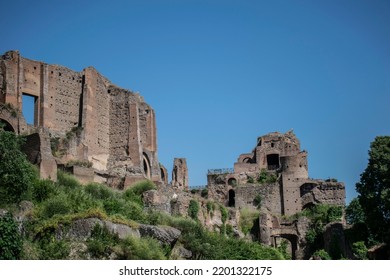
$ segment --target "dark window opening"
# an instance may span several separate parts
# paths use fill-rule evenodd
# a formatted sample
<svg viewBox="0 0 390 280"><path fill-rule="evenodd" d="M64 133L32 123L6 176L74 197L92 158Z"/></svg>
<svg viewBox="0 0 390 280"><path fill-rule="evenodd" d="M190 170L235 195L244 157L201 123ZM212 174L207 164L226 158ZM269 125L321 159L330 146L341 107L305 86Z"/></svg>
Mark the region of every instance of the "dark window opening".
<svg viewBox="0 0 390 280"><path fill-rule="evenodd" d="M164 170L161 168L160 167L161 179L164 183L165 181L166 176Z"/></svg>
<svg viewBox="0 0 390 280"><path fill-rule="evenodd" d="M229 195L228 206L231 207L235 207L235 191L231 189L228 194Z"/></svg>
<svg viewBox="0 0 390 280"><path fill-rule="evenodd" d="M150 179L151 175L150 170L150 163L147 155L144 152L143 157L143 164L144 174L146 177L146 178Z"/></svg>
<svg viewBox="0 0 390 280"><path fill-rule="evenodd" d="M273 148L274 147L274 143L271 143L271 147Z"/></svg>
<svg viewBox="0 0 390 280"><path fill-rule="evenodd" d="M268 170L274 170L278 169L280 165L279 164L279 155L277 154L271 154L267 155L267 162Z"/></svg>
<svg viewBox="0 0 390 280"><path fill-rule="evenodd" d="M22 96L22 112L27 124L37 126L38 124L38 97L23 93Z"/></svg>
<svg viewBox="0 0 390 280"><path fill-rule="evenodd" d="M178 169L177 171L177 166L175 166L173 170L172 178L173 176L172 180L174 181L177 181L177 175Z"/></svg>
<svg viewBox="0 0 390 280"><path fill-rule="evenodd" d="M252 163L252 159L248 157L247 157L243 159L243 163Z"/></svg>

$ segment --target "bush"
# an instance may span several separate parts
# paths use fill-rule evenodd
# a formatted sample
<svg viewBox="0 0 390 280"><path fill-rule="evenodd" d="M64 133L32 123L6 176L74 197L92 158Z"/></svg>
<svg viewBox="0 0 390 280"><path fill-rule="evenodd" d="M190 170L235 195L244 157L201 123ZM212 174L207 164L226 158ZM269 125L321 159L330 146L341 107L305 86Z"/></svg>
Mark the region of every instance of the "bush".
<svg viewBox="0 0 390 280"><path fill-rule="evenodd" d="M32 195L33 199L37 202L41 202L55 195L56 191L55 185L53 181L49 180L45 179L47 180L38 180L34 183L32 191Z"/></svg>
<svg viewBox="0 0 390 280"><path fill-rule="evenodd" d="M263 169L262 169L259 174L257 180L258 183L261 184L267 184L274 183L278 180L277 179L276 175L268 173L267 170Z"/></svg>
<svg viewBox="0 0 390 280"><path fill-rule="evenodd" d="M61 186L65 187L69 189L73 189L81 187L81 185L77 180L75 177L60 170L58 170L57 175L57 183L60 187Z"/></svg>
<svg viewBox="0 0 390 280"><path fill-rule="evenodd" d="M322 250L319 250L315 252L314 251L313 257L320 258L322 260L331 260L331 257L329 255L325 250L321 249Z"/></svg>
<svg viewBox="0 0 390 280"><path fill-rule="evenodd" d="M220 205L221 216L221 220L223 224L225 224L228 218L228 211L224 206Z"/></svg>
<svg viewBox="0 0 390 280"><path fill-rule="evenodd" d="M90 183L86 185L84 189L86 193L89 193L92 197L96 199L103 200L113 197L114 197L114 191L110 188L109 187L102 184L94 183Z"/></svg>
<svg viewBox="0 0 390 280"><path fill-rule="evenodd" d="M119 238L117 234L112 233L105 227L103 227L98 224L96 224L91 233L91 237L87 240L87 244L88 250L92 257L98 259L107 259L111 255L113 246L119 242Z"/></svg>
<svg viewBox="0 0 390 280"><path fill-rule="evenodd" d="M135 183L129 187L129 190L132 190L134 194L138 195L142 195L142 193L149 190L156 189L156 187L152 181L148 180L144 180Z"/></svg>
<svg viewBox="0 0 390 280"><path fill-rule="evenodd" d="M44 218L50 218L54 216L55 215L63 215L71 213L71 207L69 202L67 198L64 194L61 194L52 198L51 198L43 203L43 207L41 213Z"/></svg>
<svg viewBox="0 0 390 280"><path fill-rule="evenodd" d="M215 204L213 202L209 201L207 201L206 206L207 212L212 216L215 210Z"/></svg>
<svg viewBox="0 0 390 280"><path fill-rule="evenodd" d="M364 242L363 241L359 241L352 244L352 250L355 257L362 260L367 259L367 254L368 250Z"/></svg>
<svg viewBox="0 0 390 280"><path fill-rule="evenodd" d="M115 251L118 259L135 260L162 260L166 259L164 252L160 244L155 239L149 238L143 238L129 237L121 242L119 250Z"/></svg>
<svg viewBox="0 0 390 280"><path fill-rule="evenodd" d="M204 189L202 189L201 192L201 197L206 198L207 198L208 194L208 189L206 188Z"/></svg>
<svg viewBox="0 0 390 280"><path fill-rule="evenodd" d="M41 242L41 252L40 259L49 260L61 260L69 258L70 250L69 242L64 240L60 240L52 239L51 241L47 243L45 242Z"/></svg>
<svg viewBox="0 0 390 280"><path fill-rule="evenodd" d="M188 210L188 214L192 219L196 220L198 219L199 205L197 201L195 200L191 200L189 206Z"/></svg>
<svg viewBox="0 0 390 280"><path fill-rule="evenodd" d="M240 218L239 223L241 230L245 235L248 234L254 225L254 221L258 218L259 218L259 212L248 208L244 208L240 210Z"/></svg>
<svg viewBox="0 0 390 280"><path fill-rule="evenodd" d="M6 216L0 217L0 260L16 260L20 258L21 253L23 244L22 239L18 231L17 225L10 213L4 215Z"/></svg>
<svg viewBox="0 0 390 280"><path fill-rule="evenodd" d="M22 196L27 190L32 182L38 178L38 176L33 166L28 161L25 155L21 150L24 140L20 137L11 132L3 131L0 127L0 203L6 204L9 203L17 203L21 201Z"/></svg>

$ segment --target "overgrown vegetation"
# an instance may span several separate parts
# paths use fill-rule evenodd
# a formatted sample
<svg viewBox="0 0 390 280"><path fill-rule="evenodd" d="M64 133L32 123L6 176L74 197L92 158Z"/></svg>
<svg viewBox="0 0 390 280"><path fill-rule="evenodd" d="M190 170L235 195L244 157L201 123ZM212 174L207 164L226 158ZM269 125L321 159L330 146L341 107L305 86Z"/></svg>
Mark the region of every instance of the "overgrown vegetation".
<svg viewBox="0 0 390 280"><path fill-rule="evenodd" d="M308 217L310 220L310 228L306 235L306 240L312 251L319 250L323 248L323 239L322 237L325 225L329 223L337 221L341 221L343 211L341 207L324 204L318 204L314 206L305 210L299 214Z"/></svg>
<svg viewBox="0 0 390 280"><path fill-rule="evenodd" d="M25 154L22 153L21 148L24 142L23 138L11 132L2 131L0 127L0 206L9 203L17 203L22 200L22 195L26 193L31 183L37 176L35 169L27 160Z"/></svg>
<svg viewBox="0 0 390 280"><path fill-rule="evenodd" d="M198 218L198 213L200 208L199 207L199 203L195 200L190 200L190 201L188 209L188 214L192 219L197 220Z"/></svg>
<svg viewBox="0 0 390 280"><path fill-rule="evenodd" d="M8 213L1 217L0 218L0 260L14 260L19 259L22 249L22 239L18 231L16 223L10 213Z"/></svg>
<svg viewBox="0 0 390 280"><path fill-rule="evenodd" d="M73 221L80 219L93 218L124 224L137 229L137 223L172 226L182 231L179 242L192 251L194 259L282 259L283 257L277 250L254 243L233 238L233 227L225 224L228 218L228 212L225 207L219 206L224 226L223 234L211 232L204 229L197 220L199 209L199 203L195 200L190 201L189 214L193 219L175 217L157 212L147 212L143 210L142 193L156 187L149 181L138 182L122 192L116 191L104 185L95 183L82 185L72 176L59 170L57 182L39 179L37 174L22 154L17 152L13 154L14 162L8 159L7 150L19 150L21 140L16 135L1 132L2 145L1 156L3 160L0 164L8 163L13 169L5 166L8 173L2 173L1 190L8 199L3 201L3 207L10 209L17 209L17 203L22 199L32 201L32 208L28 210L29 221L25 226L26 235L23 239L18 232L16 224L11 215L4 216L0 220L0 257L6 259L60 259L77 258L108 259L165 259L170 257L170 248L162 245L154 239L129 237L123 240L119 239L117 235L111 233L104 227L96 226L87 241L81 242L68 239L64 236L58 239L60 232L67 229ZM206 205L210 214L216 211L216 204L211 202ZM18 186L18 192L11 192L10 186ZM27 176L19 176L22 172L26 172ZM15 160L19 155L21 160Z"/></svg>
<svg viewBox="0 0 390 280"><path fill-rule="evenodd" d="M258 220L259 216L259 211L248 208L242 208L240 211L240 221L239 223L241 231L242 231L245 235L249 233L254 226L255 221Z"/></svg>
<svg viewBox="0 0 390 280"><path fill-rule="evenodd" d="M262 184L268 184L275 183L277 180L277 176L273 173L269 173L266 169L262 169L259 174L257 178L257 183Z"/></svg>

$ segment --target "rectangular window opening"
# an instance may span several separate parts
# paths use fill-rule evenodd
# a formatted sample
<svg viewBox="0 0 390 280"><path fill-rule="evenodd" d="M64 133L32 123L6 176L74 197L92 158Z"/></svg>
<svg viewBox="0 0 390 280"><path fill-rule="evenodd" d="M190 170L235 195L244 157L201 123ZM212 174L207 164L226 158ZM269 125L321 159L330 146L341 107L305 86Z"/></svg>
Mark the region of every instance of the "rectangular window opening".
<svg viewBox="0 0 390 280"><path fill-rule="evenodd" d="M22 112L27 124L37 126L38 124L38 97L31 95L23 93L22 98Z"/></svg>

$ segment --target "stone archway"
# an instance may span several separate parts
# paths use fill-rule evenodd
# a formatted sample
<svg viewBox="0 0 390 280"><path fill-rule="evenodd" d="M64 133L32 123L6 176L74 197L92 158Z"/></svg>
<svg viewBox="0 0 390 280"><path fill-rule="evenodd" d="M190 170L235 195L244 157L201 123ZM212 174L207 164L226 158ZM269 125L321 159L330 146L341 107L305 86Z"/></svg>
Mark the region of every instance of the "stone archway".
<svg viewBox="0 0 390 280"><path fill-rule="evenodd" d="M0 126L2 126L5 132L6 131L13 132L15 133L15 130L13 126L7 121L1 118L0 119Z"/></svg>
<svg viewBox="0 0 390 280"><path fill-rule="evenodd" d="M282 227L278 229L274 229L271 238L273 238L272 244L276 247L277 242L277 238L283 238L287 240L291 243L291 256L293 260L297 258L298 243L299 239L295 229L288 227L283 227L282 225Z"/></svg>

